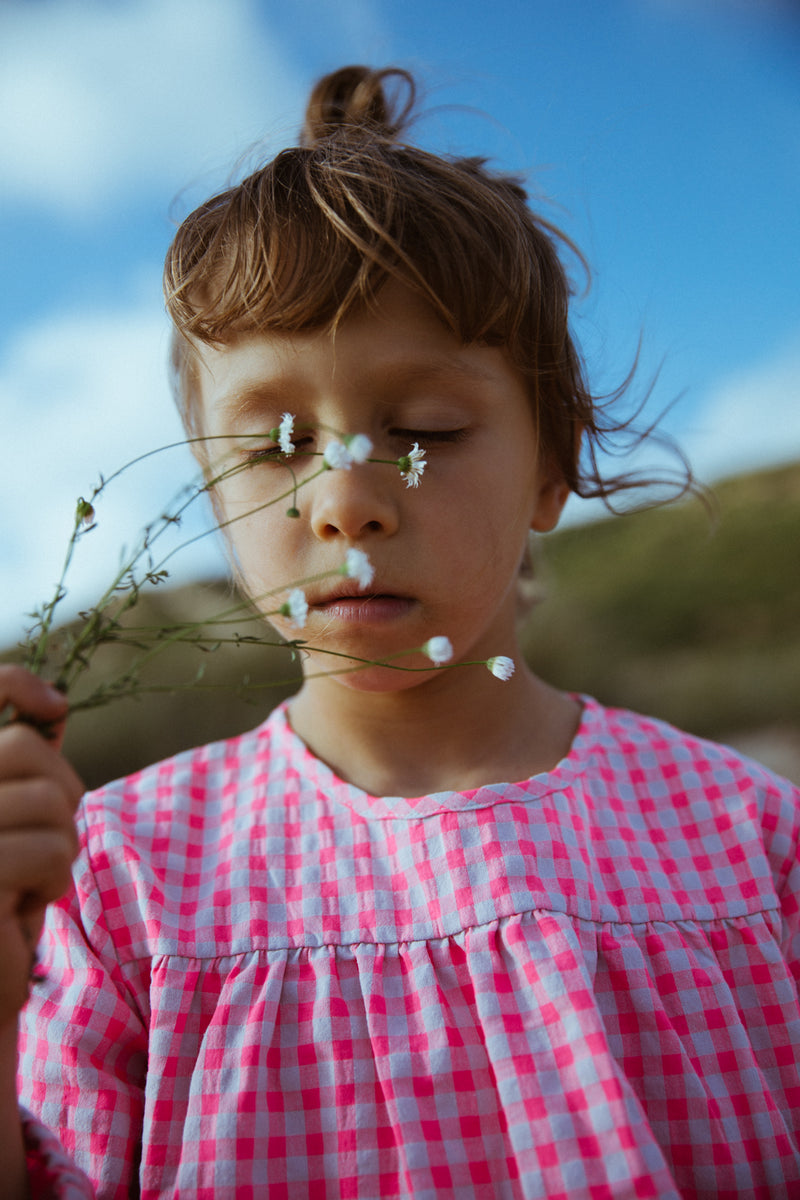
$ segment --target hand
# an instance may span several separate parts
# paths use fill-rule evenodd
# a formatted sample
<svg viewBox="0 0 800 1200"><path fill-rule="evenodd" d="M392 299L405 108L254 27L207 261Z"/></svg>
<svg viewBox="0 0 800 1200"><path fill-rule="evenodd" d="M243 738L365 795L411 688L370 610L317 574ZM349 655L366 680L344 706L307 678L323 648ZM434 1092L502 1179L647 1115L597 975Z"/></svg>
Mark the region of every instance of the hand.
<svg viewBox="0 0 800 1200"><path fill-rule="evenodd" d="M59 752L67 709L66 700L41 680L18 666L0 666L0 713L12 705L16 719L0 730L0 1029L14 1022L27 998L31 972L47 904L63 895L70 886L70 867L78 848L73 816L84 789L78 777Z"/></svg>

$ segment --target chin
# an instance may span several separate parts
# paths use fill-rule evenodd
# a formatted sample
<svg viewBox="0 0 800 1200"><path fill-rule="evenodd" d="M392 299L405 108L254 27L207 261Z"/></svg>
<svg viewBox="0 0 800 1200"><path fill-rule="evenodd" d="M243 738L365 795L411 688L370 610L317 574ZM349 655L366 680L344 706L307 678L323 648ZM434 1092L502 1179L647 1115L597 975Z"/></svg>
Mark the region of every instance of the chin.
<svg viewBox="0 0 800 1200"><path fill-rule="evenodd" d="M324 672L328 679L352 692L368 694L397 694L409 691L422 685L439 673L435 667L418 671L404 670L385 666L365 665L356 669L345 666L341 671L331 670L329 660L325 663L324 656L320 656L322 661L315 661L310 654L305 667L306 680L311 680L320 673Z"/></svg>

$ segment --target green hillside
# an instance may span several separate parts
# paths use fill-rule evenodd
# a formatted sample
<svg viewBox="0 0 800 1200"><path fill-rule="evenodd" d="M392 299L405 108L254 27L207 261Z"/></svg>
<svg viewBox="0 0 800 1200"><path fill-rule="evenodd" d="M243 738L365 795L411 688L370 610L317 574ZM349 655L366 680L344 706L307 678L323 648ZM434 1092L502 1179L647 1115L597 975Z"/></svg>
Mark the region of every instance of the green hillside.
<svg viewBox="0 0 800 1200"><path fill-rule="evenodd" d="M713 519L698 501L560 531L542 540L537 578L539 599L525 625L525 654L540 675L562 687L592 693L604 701L645 710L703 735L728 739L754 730L775 729L800 758L800 464L728 480L716 489L717 510ZM200 687L174 695L162 692L78 714L70 722L66 750L89 786L125 773L174 751L254 726L290 691L298 670L287 651L244 644L201 655L195 648L176 648L150 678L155 685L193 679L199 659L206 667ZM180 618L201 619L231 606L230 585L219 583L180 589L156 589L135 610L139 624L165 624ZM122 647L110 647L97 654L89 683L121 669L130 653ZM236 692L244 678L265 683L283 682L254 691L247 699ZM792 767L771 763L791 774Z"/></svg>
<svg viewBox="0 0 800 1200"><path fill-rule="evenodd" d="M546 542L541 565L542 603L535 608L526 629L525 650L535 669L558 685L593 692L605 701L642 709L709 737L772 724L792 725L800 735L800 463L786 468L726 480L715 489L716 510L711 516L697 500L559 532Z"/></svg>

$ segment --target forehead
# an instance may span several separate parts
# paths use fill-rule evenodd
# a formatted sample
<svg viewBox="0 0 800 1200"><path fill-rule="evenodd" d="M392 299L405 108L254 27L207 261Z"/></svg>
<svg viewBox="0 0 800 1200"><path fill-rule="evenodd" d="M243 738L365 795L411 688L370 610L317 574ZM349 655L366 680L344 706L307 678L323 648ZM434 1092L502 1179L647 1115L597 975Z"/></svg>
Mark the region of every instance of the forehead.
<svg viewBox="0 0 800 1200"><path fill-rule="evenodd" d="M200 395L206 414L235 417L251 409L285 405L289 396L301 400L327 389L353 389L355 393L391 398L397 393L421 385L467 392L489 386L525 387L521 376L502 349L481 344L464 344L440 319L433 307L409 288L393 282L385 286L374 305L364 307L345 318L335 330L323 329L296 333L274 332L240 334L219 348L201 347L198 356Z"/></svg>

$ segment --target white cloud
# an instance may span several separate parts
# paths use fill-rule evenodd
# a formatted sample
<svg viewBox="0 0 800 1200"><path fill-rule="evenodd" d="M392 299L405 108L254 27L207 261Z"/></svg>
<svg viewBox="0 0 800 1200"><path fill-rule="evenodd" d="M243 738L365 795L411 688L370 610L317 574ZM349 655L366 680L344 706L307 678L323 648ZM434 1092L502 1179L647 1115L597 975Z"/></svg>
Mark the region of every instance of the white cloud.
<svg viewBox="0 0 800 1200"><path fill-rule="evenodd" d="M800 329L772 354L723 379L697 407L691 425L682 436L681 440L698 475L705 480L712 480L743 471L800 459Z"/></svg>
<svg viewBox="0 0 800 1200"><path fill-rule="evenodd" d="M166 319L156 302L110 313L87 312L53 316L26 330L8 348L0 369L0 424L3 452L0 479L0 560L3 564L3 586L0 604L0 645L16 639L27 625L23 615L50 598L61 567L78 495L88 495L102 472L106 477L133 457L184 437L166 385L165 361L167 334ZM111 486L97 507L98 527L80 543L64 615L90 603L114 575L123 545L132 546L143 527L166 507L180 487L195 475L193 460L185 448L149 460ZM205 539L174 563L177 579L224 569L216 539ZM181 531L186 537L210 525L208 513L197 511ZM158 283L154 278L151 293L158 297Z"/></svg>
<svg viewBox="0 0 800 1200"><path fill-rule="evenodd" d="M5 0L0 11L0 143L2 154L0 194L89 215L125 188L140 189L153 181L174 190L199 174L211 171L219 184L235 153L274 128L283 139L294 134L307 83L280 44L260 34L254 4L248 0L135 0L120 5L96 0Z"/></svg>

